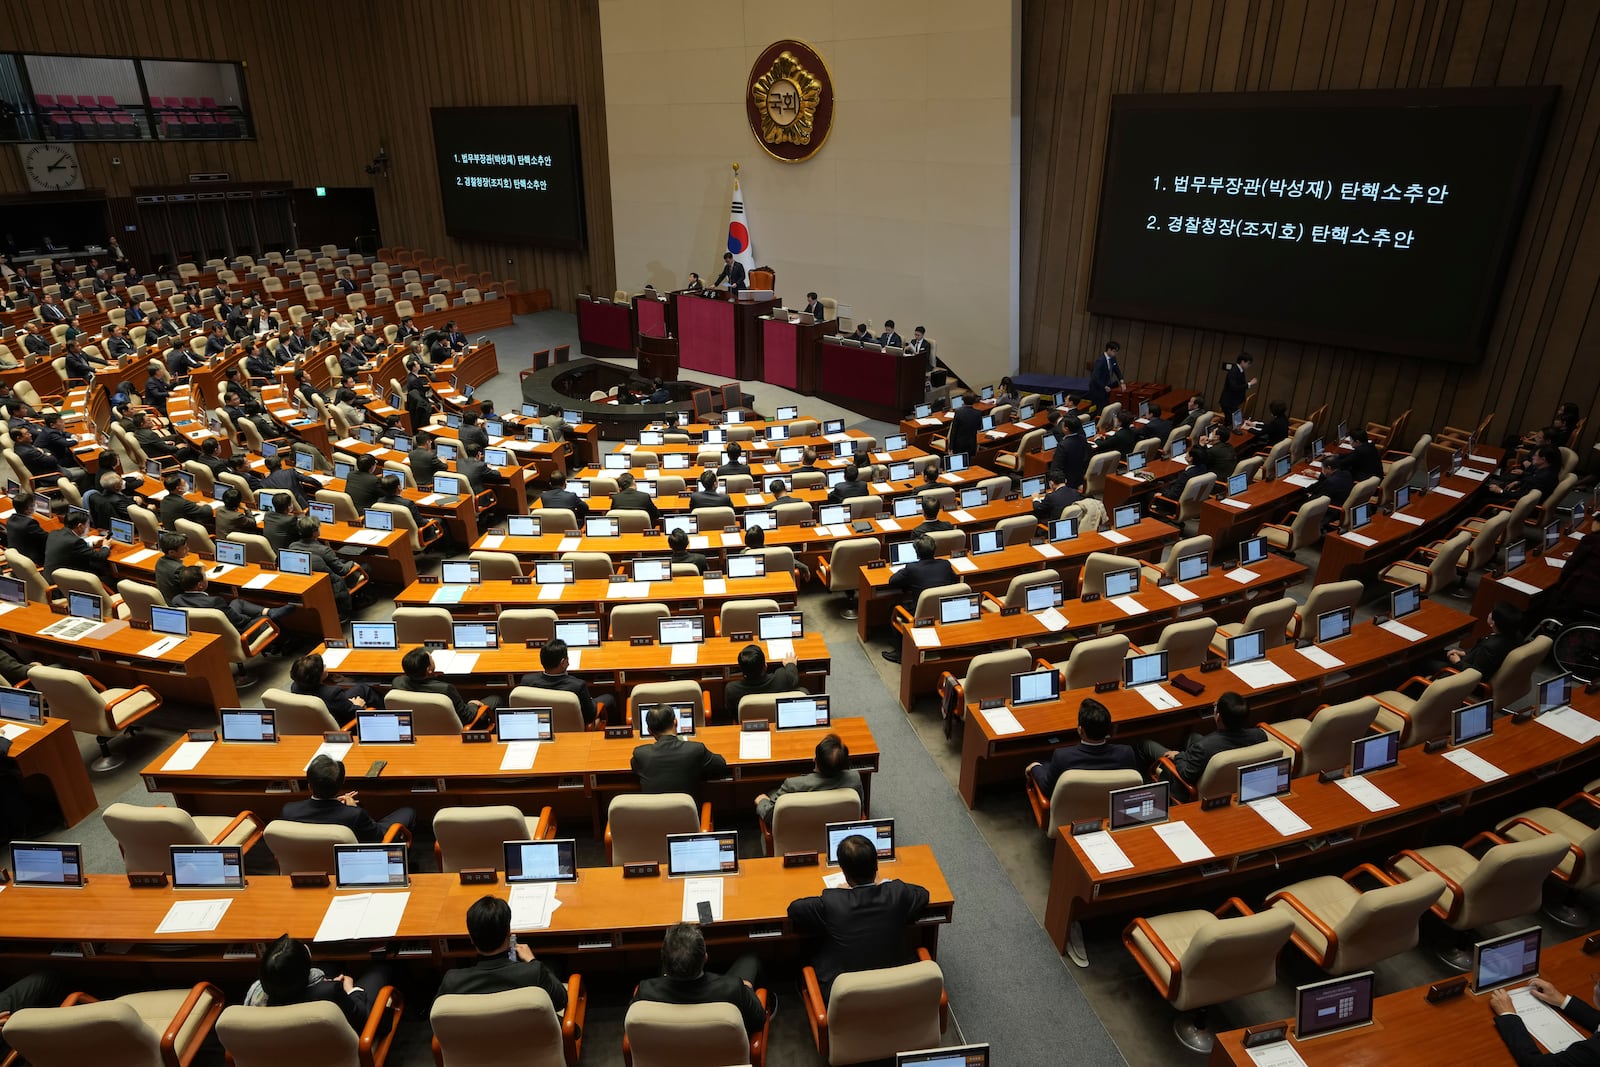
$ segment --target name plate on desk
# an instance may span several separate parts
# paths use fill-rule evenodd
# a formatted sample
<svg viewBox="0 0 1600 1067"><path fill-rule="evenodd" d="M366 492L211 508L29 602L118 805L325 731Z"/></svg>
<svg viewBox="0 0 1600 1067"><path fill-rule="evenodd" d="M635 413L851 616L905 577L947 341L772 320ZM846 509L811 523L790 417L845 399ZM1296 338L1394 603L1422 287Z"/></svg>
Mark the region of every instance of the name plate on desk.
<svg viewBox="0 0 1600 1067"><path fill-rule="evenodd" d="M869 561L866 565L866 569L871 570L883 569L888 566L887 561L881 559Z"/></svg>
<svg viewBox="0 0 1600 1067"><path fill-rule="evenodd" d="M191 730L187 732L187 740L191 742L215 742L217 739L216 731L208 730Z"/></svg>
<svg viewBox="0 0 1600 1067"><path fill-rule="evenodd" d="M424 649L431 651L445 650L449 648L449 641L433 639L434 640L424 640L423 645Z"/></svg>
<svg viewBox="0 0 1600 1067"><path fill-rule="evenodd" d="M459 870L459 885L479 885L498 884L498 873L496 868L490 867L488 868L463 868Z"/></svg>
<svg viewBox="0 0 1600 1067"><path fill-rule="evenodd" d="M654 645L654 639L647 636L638 636L629 638L630 646L635 647L650 647Z"/></svg>
<svg viewBox="0 0 1600 1067"><path fill-rule="evenodd" d="M1434 983L1429 987L1426 997L1427 1003L1440 1003L1462 995L1467 990L1467 977L1464 975Z"/></svg>
<svg viewBox="0 0 1600 1067"><path fill-rule="evenodd" d="M980 710L991 710L1005 706L1006 701L1002 698L988 698L980 701Z"/></svg>
<svg viewBox="0 0 1600 1067"><path fill-rule="evenodd" d="M1220 659L1208 659L1201 665L1200 669L1202 673L1210 673L1218 671L1222 669L1225 663Z"/></svg>
<svg viewBox="0 0 1600 1067"><path fill-rule="evenodd" d="M754 635L753 631L733 631L726 635L729 640L734 642L743 641L748 642L754 640Z"/></svg>
<svg viewBox="0 0 1600 1067"><path fill-rule="evenodd" d="M492 733L487 730L468 730L461 733L461 739L464 744L481 743L487 743L493 740Z"/></svg>
<svg viewBox="0 0 1600 1067"><path fill-rule="evenodd" d="M514 576L509 580L513 586L531 585L533 582L532 576Z"/></svg>
<svg viewBox="0 0 1600 1067"><path fill-rule="evenodd" d="M1220 796L1200 799L1200 804L1201 810L1210 810L1223 807L1227 807L1231 802L1231 795Z"/></svg>
<svg viewBox="0 0 1600 1067"><path fill-rule="evenodd" d="M352 734L348 731L328 731L323 734L325 744L347 744L351 743L353 739Z"/></svg>
<svg viewBox="0 0 1600 1067"><path fill-rule="evenodd" d="M1119 687L1120 683L1113 681L1097 682L1094 687L1094 692L1100 693L1115 692Z"/></svg>
<svg viewBox="0 0 1600 1067"><path fill-rule="evenodd" d="M628 739L633 736L632 727L626 724L618 726L608 725L604 728L604 734L606 739Z"/></svg>
<svg viewBox="0 0 1600 1067"><path fill-rule="evenodd" d="M623 879L651 877L658 877L660 873L660 864L655 862L623 864Z"/></svg>
<svg viewBox="0 0 1600 1067"><path fill-rule="evenodd" d="M767 720L758 720L748 720L741 723L741 731L751 733L762 733L769 732L771 723Z"/></svg>
<svg viewBox="0 0 1600 1067"><path fill-rule="evenodd" d="M1104 828L1103 820L1096 819L1073 823L1070 831L1073 837L1083 834L1100 832Z"/></svg>
<svg viewBox="0 0 1600 1067"><path fill-rule="evenodd" d="M327 888L330 882L329 875L325 872L290 872L291 888L306 889Z"/></svg>
<svg viewBox="0 0 1600 1067"><path fill-rule="evenodd" d="M1003 617L1009 617L1017 615L1023 611L1023 607L1019 605L1002 607L1000 614Z"/></svg>
<svg viewBox="0 0 1600 1067"><path fill-rule="evenodd" d="M1278 1043L1287 1040L1287 1026L1280 1024L1246 1029L1243 1036L1242 1046L1247 1049Z"/></svg>
<svg viewBox="0 0 1600 1067"><path fill-rule="evenodd" d="M130 888L165 888L168 883L167 875L163 872L128 872L128 881Z"/></svg>
<svg viewBox="0 0 1600 1067"><path fill-rule="evenodd" d="M819 865L819 852L814 851L786 852L783 856L783 868L814 867Z"/></svg>
<svg viewBox="0 0 1600 1067"><path fill-rule="evenodd" d="M436 576L418 576L417 583L424 585L436 585L440 584L440 579Z"/></svg>

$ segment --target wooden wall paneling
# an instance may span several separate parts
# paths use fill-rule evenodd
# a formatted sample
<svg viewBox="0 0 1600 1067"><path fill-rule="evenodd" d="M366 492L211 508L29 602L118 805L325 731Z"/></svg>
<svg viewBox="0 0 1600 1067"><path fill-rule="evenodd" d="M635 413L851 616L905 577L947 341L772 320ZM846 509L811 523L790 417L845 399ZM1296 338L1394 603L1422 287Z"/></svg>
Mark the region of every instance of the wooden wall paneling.
<svg viewBox="0 0 1600 1067"><path fill-rule="evenodd" d="M1467 426L1495 410L1497 434L1543 422L1561 399L1600 414L1600 7L1552 0L1330 0L1084 0L1070 5L1024 0L1022 11L1022 367L1076 375L1108 337L1123 341L1130 375L1200 388L1213 398L1221 382L1220 364L1245 349L1258 354L1259 404L1283 397L1298 414L1327 402L1334 420L1385 421L1410 406L1416 432L1448 423ZM1279 90L1557 84L1561 91L1482 361L1470 366L1088 315L1086 305L1110 95L1120 92Z"/></svg>

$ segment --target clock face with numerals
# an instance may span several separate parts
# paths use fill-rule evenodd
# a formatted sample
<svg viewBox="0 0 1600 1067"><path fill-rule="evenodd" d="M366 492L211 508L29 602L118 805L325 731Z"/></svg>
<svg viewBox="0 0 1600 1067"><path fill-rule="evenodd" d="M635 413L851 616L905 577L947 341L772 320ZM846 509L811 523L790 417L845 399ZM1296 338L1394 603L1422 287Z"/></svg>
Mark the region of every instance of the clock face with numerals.
<svg viewBox="0 0 1600 1067"><path fill-rule="evenodd" d="M25 171L32 190L49 192L83 188L83 176L75 150L70 147L51 144L18 145Z"/></svg>

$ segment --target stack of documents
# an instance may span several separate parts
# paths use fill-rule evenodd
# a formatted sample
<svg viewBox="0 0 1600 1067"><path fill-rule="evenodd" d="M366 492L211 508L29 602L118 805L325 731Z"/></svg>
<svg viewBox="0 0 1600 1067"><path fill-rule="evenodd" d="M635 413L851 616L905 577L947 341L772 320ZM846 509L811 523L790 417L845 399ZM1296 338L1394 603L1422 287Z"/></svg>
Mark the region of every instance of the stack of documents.
<svg viewBox="0 0 1600 1067"><path fill-rule="evenodd" d="M410 896L410 892L376 892L336 896L330 903L320 926L314 938L315 942L393 938L397 932Z"/></svg>
<svg viewBox="0 0 1600 1067"><path fill-rule="evenodd" d="M515 885L510 889L511 925L513 930L545 929L549 927L554 910L562 904L555 896L556 884L547 882Z"/></svg>

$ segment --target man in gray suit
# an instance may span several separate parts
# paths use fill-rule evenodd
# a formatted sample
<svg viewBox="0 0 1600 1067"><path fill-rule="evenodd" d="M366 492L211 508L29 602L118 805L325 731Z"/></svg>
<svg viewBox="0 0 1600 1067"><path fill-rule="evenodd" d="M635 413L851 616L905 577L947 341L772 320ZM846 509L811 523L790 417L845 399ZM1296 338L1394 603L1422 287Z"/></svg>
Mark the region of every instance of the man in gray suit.
<svg viewBox="0 0 1600 1067"><path fill-rule="evenodd" d="M788 778L771 794L762 794L755 799L757 813L762 822L770 827L775 804L778 798L787 794L841 788L852 788L861 799L863 790L860 774L849 766L849 750L837 734L829 733L816 745L814 770L807 774Z"/></svg>

